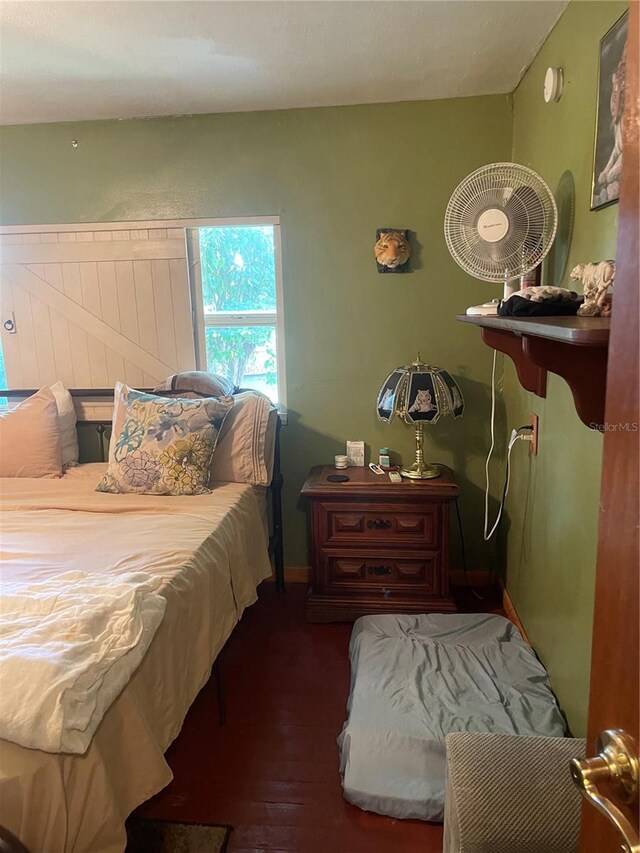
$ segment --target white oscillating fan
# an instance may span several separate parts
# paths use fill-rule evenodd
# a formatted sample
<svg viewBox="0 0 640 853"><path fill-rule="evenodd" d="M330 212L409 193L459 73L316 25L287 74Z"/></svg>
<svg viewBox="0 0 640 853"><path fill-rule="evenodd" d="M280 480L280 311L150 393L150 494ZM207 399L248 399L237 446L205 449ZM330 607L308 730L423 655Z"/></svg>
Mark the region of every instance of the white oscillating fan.
<svg viewBox="0 0 640 853"><path fill-rule="evenodd" d="M452 257L464 271L483 281L504 284L504 299L519 289L522 284L515 286L509 283L523 278L540 264L552 246L557 230L557 207L552 193L545 181L534 171L515 163L493 163L478 169L465 178L455 190L447 206L444 224L445 238ZM497 314L498 299L493 302L467 309L467 314Z"/></svg>

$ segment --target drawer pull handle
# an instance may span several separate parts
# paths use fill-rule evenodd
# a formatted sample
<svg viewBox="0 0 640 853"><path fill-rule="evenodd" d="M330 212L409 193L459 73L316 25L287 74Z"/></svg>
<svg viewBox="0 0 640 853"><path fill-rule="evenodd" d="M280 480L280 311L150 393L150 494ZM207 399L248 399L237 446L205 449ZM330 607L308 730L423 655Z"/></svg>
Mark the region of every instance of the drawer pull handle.
<svg viewBox="0 0 640 853"><path fill-rule="evenodd" d="M392 524L391 520L385 519L368 519L367 525L369 529L386 529L391 528Z"/></svg>
<svg viewBox="0 0 640 853"><path fill-rule="evenodd" d="M382 576L383 575L388 575L392 573L392 568L388 566L382 565L378 565L376 566L369 566L367 570L370 575Z"/></svg>

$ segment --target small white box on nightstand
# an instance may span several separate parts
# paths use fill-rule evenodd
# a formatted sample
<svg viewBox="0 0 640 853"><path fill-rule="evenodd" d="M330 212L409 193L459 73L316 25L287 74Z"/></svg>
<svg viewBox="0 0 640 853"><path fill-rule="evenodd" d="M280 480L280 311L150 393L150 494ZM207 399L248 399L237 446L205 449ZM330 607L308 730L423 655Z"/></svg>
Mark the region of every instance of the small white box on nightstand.
<svg viewBox="0 0 640 853"><path fill-rule="evenodd" d="M364 441L346 441L346 453L349 458L349 466L358 466L363 467L365 464L365 452Z"/></svg>

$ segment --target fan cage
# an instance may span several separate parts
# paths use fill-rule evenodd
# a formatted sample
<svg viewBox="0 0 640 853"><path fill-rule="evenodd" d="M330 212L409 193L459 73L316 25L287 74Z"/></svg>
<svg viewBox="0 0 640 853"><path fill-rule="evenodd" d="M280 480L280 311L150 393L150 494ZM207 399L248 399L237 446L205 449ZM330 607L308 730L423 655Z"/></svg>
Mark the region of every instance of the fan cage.
<svg viewBox="0 0 640 853"><path fill-rule="evenodd" d="M549 251L555 238L557 227L557 208L552 192L544 180L532 169L513 163L493 163L485 166L468 175L458 186L452 195L446 210L444 225L445 237L451 255L461 268L478 279L489 282L506 282L526 274L539 265ZM478 231L477 222L482 213L493 208L502 209L508 220L509 226L506 234L501 240L491 243L482 239Z"/></svg>

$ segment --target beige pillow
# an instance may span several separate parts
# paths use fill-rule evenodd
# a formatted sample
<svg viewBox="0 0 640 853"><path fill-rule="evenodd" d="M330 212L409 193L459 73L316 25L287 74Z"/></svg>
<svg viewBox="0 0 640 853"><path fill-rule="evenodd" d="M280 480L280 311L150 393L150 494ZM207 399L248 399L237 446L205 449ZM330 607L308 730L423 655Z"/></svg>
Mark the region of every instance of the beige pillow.
<svg viewBox="0 0 640 853"><path fill-rule="evenodd" d="M0 413L0 477L27 478L60 477L62 473L61 440L58 413L55 397L48 388L44 387L12 409Z"/></svg>
<svg viewBox="0 0 640 853"><path fill-rule="evenodd" d="M71 395L60 380L59 381L49 387L55 399L58 412L61 440L63 468L77 466L79 459L79 446L76 425L77 421L75 407Z"/></svg>
<svg viewBox="0 0 640 853"><path fill-rule="evenodd" d="M216 452L212 460L211 475L212 481L247 483L254 485L269 485L272 477L275 434L276 412L268 398L258 392L246 391L235 395L233 407L225 419L218 441Z"/></svg>
<svg viewBox="0 0 640 853"><path fill-rule="evenodd" d="M158 495L195 495L209 492L210 467L221 426L232 405L232 397L192 399L168 398L127 389L127 403L122 426L111 444L108 470L97 487L97 491L116 493L130 493Z"/></svg>

